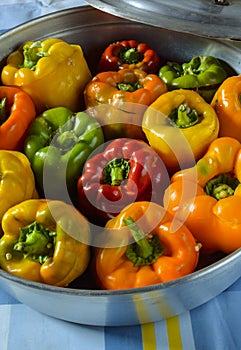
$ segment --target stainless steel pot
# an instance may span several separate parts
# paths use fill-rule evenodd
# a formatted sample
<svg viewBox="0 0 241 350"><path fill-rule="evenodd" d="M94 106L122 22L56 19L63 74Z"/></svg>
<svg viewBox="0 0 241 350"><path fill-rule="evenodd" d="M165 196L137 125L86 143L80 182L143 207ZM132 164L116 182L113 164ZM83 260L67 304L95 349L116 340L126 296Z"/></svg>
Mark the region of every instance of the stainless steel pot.
<svg viewBox="0 0 241 350"><path fill-rule="evenodd" d="M159 27L166 28L172 30L215 38L224 38L241 39L241 34L240 18L241 10L241 4L239 0L189 0L168 0L170 1L162 0L134 0L87 0L88 4L111 14Z"/></svg>
<svg viewBox="0 0 241 350"><path fill-rule="evenodd" d="M206 302L220 293L238 279L241 275L241 249L185 277L170 282L137 289L114 291L110 291L87 289L61 288L27 281L0 270L0 286L18 300L43 313L61 319L82 324L108 326L132 325L165 319L196 307ZM6 56L23 42L29 40L42 40L48 37L59 37L71 43L81 44L90 67L93 72L101 53L107 44L118 40L130 38L147 42L156 49L163 60L187 60L195 55L210 54L229 63L230 67L240 73L241 69L241 51L238 45L234 45L229 41L216 41L206 38L176 32L133 22L113 16L87 6L58 12L46 16L24 24L4 34L0 38L1 54L1 67L4 63Z"/></svg>

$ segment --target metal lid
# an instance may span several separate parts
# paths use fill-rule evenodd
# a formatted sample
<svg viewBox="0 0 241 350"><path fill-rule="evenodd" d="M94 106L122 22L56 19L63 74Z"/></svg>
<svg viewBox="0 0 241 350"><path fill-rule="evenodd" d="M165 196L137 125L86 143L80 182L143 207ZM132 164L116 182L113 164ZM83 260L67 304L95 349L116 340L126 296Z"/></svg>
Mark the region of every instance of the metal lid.
<svg viewBox="0 0 241 350"><path fill-rule="evenodd" d="M223 39L225 38L241 40L241 0L235 0L173 0L105 0L101 1L97 0L86 0L89 4L98 9L103 11L123 18L172 30L210 37Z"/></svg>

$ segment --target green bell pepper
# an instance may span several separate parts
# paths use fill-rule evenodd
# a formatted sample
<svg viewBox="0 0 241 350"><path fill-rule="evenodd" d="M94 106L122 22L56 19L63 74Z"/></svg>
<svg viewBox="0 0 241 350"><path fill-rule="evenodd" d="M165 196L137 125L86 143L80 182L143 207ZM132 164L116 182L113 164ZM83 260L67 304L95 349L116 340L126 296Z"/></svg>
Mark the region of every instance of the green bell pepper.
<svg viewBox="0 0 241 350"><path fill-rule="evenodd" d="M66 107L56 107L47 110L35 118L29 129L25 142L24 151L30 162L36 179L36 183L40 195L43 195L45 190L51 191L51 196L55 199L65 200L66 192L70 196L71 200L75 201L76 184L78 179L82 172L83 165L94 149L103 144L104 138L101 126L95 119L84 112L74 113ZM49 196L49 192L44 194Z"/></svg>
<svg viewBox="0 0 241 350"><path fill-rule="evenodd" d="M210 102L218 86L226 79L228 75L224 67L218 59L212 56L195 56L189 62L180 64L176 62L167 62L167 64L161 67L159 71L159 76L166 84L169 90L181 89L193 89L197 91L207 102Z"/></svg>

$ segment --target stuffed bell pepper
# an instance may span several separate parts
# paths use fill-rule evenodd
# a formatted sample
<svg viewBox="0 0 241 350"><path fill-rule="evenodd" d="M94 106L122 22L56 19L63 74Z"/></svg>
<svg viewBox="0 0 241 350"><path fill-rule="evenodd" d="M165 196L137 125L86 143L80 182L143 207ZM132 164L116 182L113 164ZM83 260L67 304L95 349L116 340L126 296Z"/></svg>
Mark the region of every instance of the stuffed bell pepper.
<svg viewBox="0 0 241 350"><path fill-rule="evenodd" d="M143 121L142 126L151 147L160 155L170 172L173 172L180 168L184 168L193 165L206 151L210 143L217 138L219 130L219 120L213 108L195 91L182 89L167 92L162 95L148 107L143 117Z"/></svg>
<svg viewBox="0 0 241 350"><path fill-rule="evenodd" d="M33 102L29 96L24 92L20 89L13 87L4 86L0 86L0 149L21 151L23 147L23 143L26 136L27 131L30 125L33 121L36 115L35 107Z"/></svg>
<svg viewBox="0 0 241 350"><path fill-rule="evenodd" d="M166 84L156 74L149 74L138 69L125 69L117 71L103 72L96 75L86 86L84 93L85 105L88 112L99 121L102 126L106 141L120 137L127 137L141 139L146 139L142 129L142 118L146 107L156 100L162 94L167 91Z"/></svg>
<svg viewBox="0 0 241 350"><path fill-rule="evenodd" d="M112 71L116 71L120 69L130 68L131 69L139 69L144 71L148 73L157 73L159 66L159 56L148 44L136 41L137 40L125 40L117 42L108 45L102 54L97 68L98 72Z"/></svg>
<svg viewBox="0 0 241 350"><path fill-rule="evenodd" d="M109 142L103 151L92 156L87 160L84 166L83 172L78 181L78 198L79 210L92 222L99 225L104 225L111 218L115 216L127 205L135 201L146 200L151 200L158 203L162 203L164 189L169 185L169 176L162 161L156 153L144 141L120 138Z"/></svg>
<svg viewBox="0 0 241 350"><path fill-rule="evenodd" d="M175 173L171 179L171 184L167 189L164 196L164 206L181 220L183 220L187 226L202 245L202 252L211 253L221 251L225 253L229 253L241 247L241 218L240 214L241 210L241 145L236 139L227 137L220 137L211 143L209 148L205 155L199 160L195 166ZM195 194L189 195L190 188L194 186L196 187ZM186 201L181 201L184 196Z"/></svg>
<svg viewBox="0 0 241 350"><path fill-rule="evenodd" d="M186 226L179 223L175 230L171 229L174 221L174 217L161 206L152 202L141 201L133 203L122 210L119 215L107 222L104 233L104 241L108 247L101 247L96 249L96 254L94 259L97 278L102 289L115 290L143 287L176 279L191 273L194 271L198 262L200 245L196 241L192 234Z"/></svg>
<svg viewBox="0 0 241 350"><path fill-rule="evenodd" d="M178 89L192 89L198 92L207 102L211 102L213 96L215 92L221 83L226 79L228 75L225 69L220 60L212 56L194 56L190 61L180 64L176 62L167 62L167 64L160 68L159 75L167 85L169 90Z"/></svg>
<svg viewBox="0 0 241 350"><path fill-rule="evenodd" d="M81 109L81 98L85 85L91 78L91 74L84 56L81 46L68 43L62 40L55 38L50 38L40 42L27 42L22 45L15 51L8 56L6 65L2 68L1 79L3 84L8 85L17 86L27 93L31 97L35 104L38 114L47 109L60 106L66 107L76 112Z"/></svg>
<svg viewBox="0 0 241 350"><path fill-rule="evenodd" d="M76 193L75 187L85 162L88 157L94 149L103 143L103 133L101 128L97 121L87 114L83 112L74 113L70 110L64 107L56 107L45 111L35 119L30 128L25 143L25 153L29 159L36 178L37 185L41 194L45 192L45 196L49 198L62 199L67 201L69 195L71 196Z"/></svg>
<svg viewBox="0 0 241 350"><path fill-rule="evenodd" d="M0 172L1 176L0 189L0 221L3 215L8 209L14 205L19 203L25 200L38 197L35 185L35 178L28 159L23 153L17 151L5 150L0 150Z"/></svg>
<svg viewBox="0 0 241 350"><path fill-rule="evenodd" d="M0 267L4 270L19 277L34 281L52 285L65 287L75 279L83 274L89 264L90 258L90 249L87 243L89 236L89 225L87 220L71 206L59 201L49 201L42 199L25 200L24 202L12 207L3 215L2 226L4 234L0 240Z"/></svg>

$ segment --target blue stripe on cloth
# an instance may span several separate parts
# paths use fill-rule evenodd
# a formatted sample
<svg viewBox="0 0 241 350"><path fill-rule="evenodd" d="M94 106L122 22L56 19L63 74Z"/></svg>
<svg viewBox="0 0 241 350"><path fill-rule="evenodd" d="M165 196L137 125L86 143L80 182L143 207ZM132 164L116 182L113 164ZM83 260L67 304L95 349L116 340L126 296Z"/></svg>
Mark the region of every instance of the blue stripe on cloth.
<svg viewBox="0 0 241 350"><path fill-rule="evenodd" d="M192 326L190 313L189 311L179 315L179 324L182 341L182 345L183 349L193 350L197 350L196 349L193 336Z"/></svg>
<svg viewBox="0 0 241 350"><path fill-rule="evenodd" d="M134 326L112 327L106 327L105 330L105 350L121 350L125 349L132 350L132 349L137 350L143 350L141 326L137 325L139 326ZM127 312L127 318L128 316L128 310Z"/></svg>
<svg viewBox="0 0 241 350"><path fill-rule="evenodd" d="M11 28L28 21L32 19L41 15L41 7L38 3L34 2L27 2L29 3L11 4L0 5L0 10L1 14L0 19L0 27L2 31L5 31Z"/></svg>
<svg viewBox="0 0 241 350"><path fill-rule="evenodd" d="M168 340L167 335L166 324L165 320L163 321L155 322L155 326L156 340L156 345L157 349L168 349Z"/></svg>
<svg viewBox="0 0 241 350"><path fill-rule="evenodd" d="M3 290L0 287L0 305L6 305L15 304L19 304L20 302L16 300L16 299L12 297Z"/></svg>
<svg viewBox="0 0 241 350"><path fill-rule="evenodd" d="M104 327L96 327L84 326L56 319L42 314L22 304L11 306L11 313L9 323L9 330L7 350L38 350L53 349L64 350L68 349L75 350L105 350L104 335Z"/></svg>
<svg viewBox="0 0 241 350"><path fill-rule="evenodd" d="M191 311L191 315L194 339L195 340L196 350L211 350L215 349L222 350L234 350L241 349L240 315L241 305L241 292L230 292L226 291L202 306Z"/></svg>

